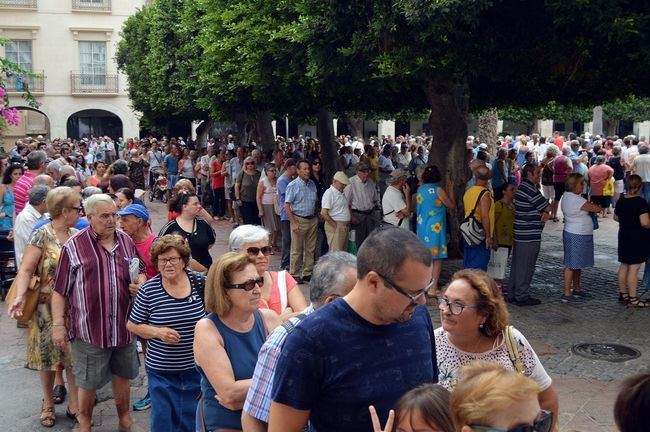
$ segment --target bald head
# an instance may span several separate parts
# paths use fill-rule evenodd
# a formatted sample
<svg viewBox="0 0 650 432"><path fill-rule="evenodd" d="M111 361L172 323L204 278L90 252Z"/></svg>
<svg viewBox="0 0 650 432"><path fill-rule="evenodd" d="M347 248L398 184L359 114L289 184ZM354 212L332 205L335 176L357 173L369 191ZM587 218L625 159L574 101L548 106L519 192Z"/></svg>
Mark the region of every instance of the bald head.
<svg viewBox="0 0 650 432"><path fill-rule="evenodd" d="M37 176L36 176L33 181L33 186L40 185L45 185L49 187L49 188L53 188L54 186L54 180L49 175L45 174L41 174Z"/></svg>

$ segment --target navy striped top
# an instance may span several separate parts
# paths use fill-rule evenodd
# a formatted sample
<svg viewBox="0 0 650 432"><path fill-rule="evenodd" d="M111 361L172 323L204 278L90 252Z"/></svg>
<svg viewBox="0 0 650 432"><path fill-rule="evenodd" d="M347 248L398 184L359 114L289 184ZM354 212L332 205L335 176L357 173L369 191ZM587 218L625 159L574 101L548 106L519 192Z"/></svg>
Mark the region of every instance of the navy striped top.
<svg viewBox="0 0 650 432"><path fill-rule="evenodd" d="M157 327L168 327L177 331L181 336L178 344L168 344L157 338L147 340L147 346L145 362L145 367L162 372L177 372L189 370L195 367L193 351L194 330L196 322L205 316L205 309L201 294L204 290L205 278L202 274L185 270L190 280L191 291L190 295L184 298L174 298L163 288L161 274L158 275L144 283L138 292L128 320L136 324L147 324Z"/></svg>
<svg viewBox="0 0 650 432"><path fill-rule="evenodd" d="M541 235L544 227L544 223L541 219L541 212L548 206L548 202L533 183L524 178L516 192L514 202L515 211L514 232L514 239L518 242L530 242L541 241Z"/></svg>

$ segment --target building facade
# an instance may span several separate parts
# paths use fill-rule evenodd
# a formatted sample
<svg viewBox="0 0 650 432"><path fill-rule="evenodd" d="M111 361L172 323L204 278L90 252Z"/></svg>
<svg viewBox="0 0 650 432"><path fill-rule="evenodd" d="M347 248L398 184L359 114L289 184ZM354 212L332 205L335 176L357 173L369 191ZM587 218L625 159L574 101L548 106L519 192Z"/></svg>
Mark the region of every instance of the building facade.
<svg viewBox="0 0 650 432"><path fill-rule="evenodd" d="M27 78L18 75L5 77L11 106L21 109L22 120L20 126L8 129L5 140L28 135L43 135L49 138L78 138L105 135L115 138L139 136L139 117L130 107L126 86L126 77L118 72L115 57L123 22L138 9L146 5L150 0L0 0L0 38L9 40L0 50L0 55L19 64L24 69L42 76L38 78ZM20 93L26 83L41 105L38 110L28 109Z"/></svg>

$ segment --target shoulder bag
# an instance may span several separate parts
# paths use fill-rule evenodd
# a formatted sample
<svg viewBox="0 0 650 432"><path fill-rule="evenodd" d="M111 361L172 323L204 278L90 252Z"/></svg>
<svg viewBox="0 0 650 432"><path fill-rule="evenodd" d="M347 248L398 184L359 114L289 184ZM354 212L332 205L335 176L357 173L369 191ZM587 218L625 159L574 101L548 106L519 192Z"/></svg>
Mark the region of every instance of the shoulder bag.
<svg viewBox="0 0 650 432"><path fill-rule="evenodd" d="M484 188L480 193L472 211L469 214L462 222L459 228L464 239L469 246L476 246L485 240L485 233L482 224L475 217L475 213L479 205L483 195L489 190Z"/></svg>
<svg viewBox="0 0 650 432"><path fill-rule="evenodd" d="M16 320L21 321L29 321L33 315L39 302L40 290L40 280L39 276L33 275L30 280L28 288L25 294L25 304L23 310L23 315L15 317ZM17 278L13 280L13 281L5 299L6 304L10 305L14 303L18 293Z"/></svg>
<svg viewBox="0 0 650 432"><path fill-rule="evenodd" d="M516 371L523 374L524 372L524 366L517 348L517 342L513 334L513 326L508 325L504 331L504 335L509 357Z"/></svg>

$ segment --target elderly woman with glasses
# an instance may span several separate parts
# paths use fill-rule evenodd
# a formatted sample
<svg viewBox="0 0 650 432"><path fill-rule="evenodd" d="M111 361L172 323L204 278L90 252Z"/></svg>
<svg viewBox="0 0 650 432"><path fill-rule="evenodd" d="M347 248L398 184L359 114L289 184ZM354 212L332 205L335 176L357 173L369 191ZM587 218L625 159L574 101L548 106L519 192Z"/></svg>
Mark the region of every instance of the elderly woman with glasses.
<svg viewBox="0 0 650 432"><path fill-rule="evenodd" d="M175 431L194 432L196 428L195 417L197 398L200 392L200 376L195 368L193 349L195 324L206 315L203 301L205 286L205 276L186 268L190 259L190 248L184 238L177 234L169 234L155 240L151 248L151 263L156 266L160 273L143 284L139 289L127 323L127 329L147 341L145 363L152 406L151 419L151 431Z"/></svg>
<svg viewBox="0 0 650 432"><path fill-rule="evenodd" d="M195 328L194 347L194 356L201 378L201 396L196 414L197 431L241 430L242 409L256 364L259 351L269 332L281 323L276 314L268 310L259 309L263 278L259 276L253 257L242 253L228 252L219 258L210 269L206 285L205 306L209 314L198 322Z"/></svg>
<svg viewBox="0 0 650 432"><path fill-rule="evenodd" d="M267 230L261 227L252 225L242 225L232 231L229 240L229 250L244 253L253 258L259 277L263 279L263 283L261 287L260 304L260 309L270 309L277 313L284 320L303 311L308 305L294 278L287 271L273 272L269 271L269 258L272 248L269 244L269 234Z"/></svg>
<svg viewBox="0 0 650 432"><path fill-rule="evenodd" d="M480 361L476 361L462 368L461 373L462 379L455 389L451 396L451 410L457 431L528 432L550 432L553 428L553 423L556 413L550 412L541 407L539 401L540 387L535 381L519 373L507 370L495 363Z"/></svg>
<svg viewBox="0 0 650 432"><path fill-rule="evenodd" d="M54 408L53 389L55 373L60 366L65 367L69 387L70 401L66 414L70 419L75 419L78 409L78 401L74 375L71 372L71 352L69 342L63 350L54 345L52 337L53 323L51 305L51 298L62 245L77 231L75 227L81 208L81 196L70 187L58 187L50 191L45 199L52 220L33 232L25 249L16 281L18 293L14 302L9 306L9 315L15 318L22 316L25 305L25 297L33 276L38 276L39 302L32 318L29 322L29 331L27 339L27 368L39 371L43 394L43 400L40 416L40 424L45 427L53 427L56 421Z"/></svg>
<svg viewBox="0 0 650 432"><path fill-rule="evenodd" d="M437 300L442 326L434 331L439 373L439 383L451 391L458 382L459 369L464 365L476 360L494 362L509 370L516 370L535 381L539 387L539 405L544 409L554 412L557 418L558 406L558 397L551 380L528 341L519 331L508 325L509 315L505 302L494 280L485 271L466 269L457 272L453 275L452 280L443 290ZM514 345L517 350L516 358L512 360L506 339L511 335L514 339Z"/></svg>
<svg viewBox="0 0 650 432"><path fill-rule="evenodd" d="M258 184L260 180L261 174L256 168L256 164L253 158L249 156L244 161L244 168L239 174L235 183L235 195L236 201L239 206L244 224L260 225L260 220L257 205L257 192Z"/></svg>

